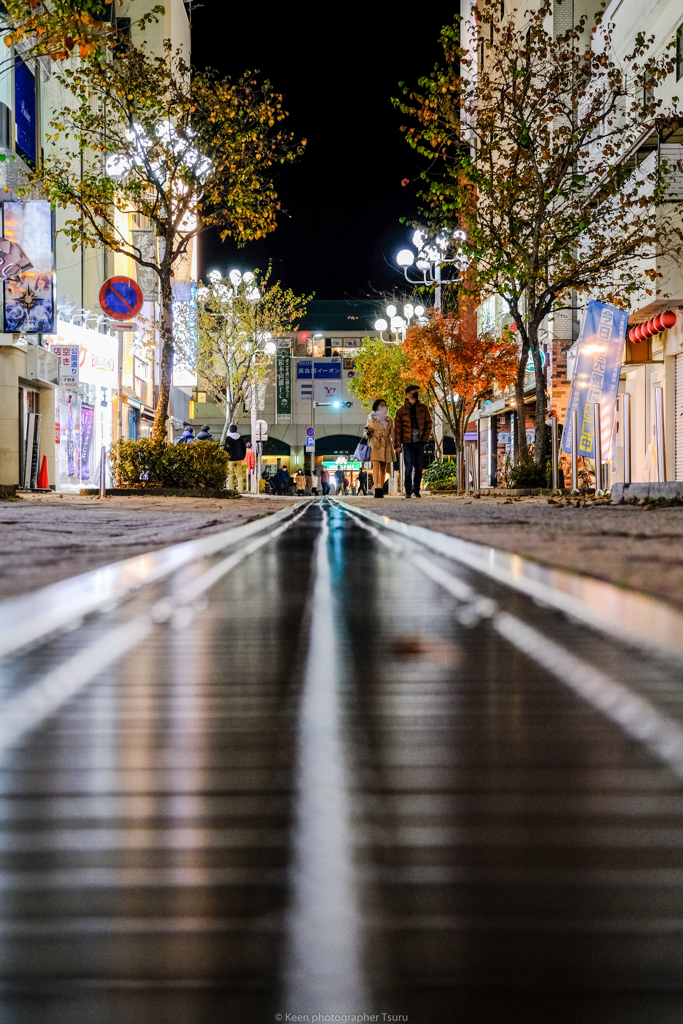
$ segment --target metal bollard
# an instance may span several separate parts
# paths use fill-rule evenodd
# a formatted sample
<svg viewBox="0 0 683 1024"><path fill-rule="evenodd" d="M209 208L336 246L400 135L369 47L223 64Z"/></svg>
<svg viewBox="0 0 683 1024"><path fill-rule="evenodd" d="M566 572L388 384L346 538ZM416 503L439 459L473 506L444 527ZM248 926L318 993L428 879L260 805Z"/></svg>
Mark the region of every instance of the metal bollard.
<svg viewBox="0 0 683 1024"><path fill-rule="evenodd" d="M457 487L457 491L459 494L462 489L462 456L461 452L458 452L456 458Z"/></svg>
<svg viewBox="0 0 683 1024"><path fill-rule="evenodd" d="M572 491L578 491L578 410L573 410L571 414L571 461Z"/></svg>
<svg viewBox="0 0 683 1024"><path fill-rule="evenodd" d="M624 463L623 469L624 485L631 484L631 395L625 392L622 396L623 455Z"/></svg>
<svg viewBox="0 0 683 1024"><path fill-rule="evenodd" d="M558 460L558 423L556 415L551 415L551 444L552 466L552 487L554 490L558 489L559 483Z"/></svg>
<svg viewBox="0 0 683 1024"><path fill-rule="evenodd" d="M106 474L107 462L106 447L102 445L101 452L99 478L99 498L106 498Z"/></svg>
<svg viewBox="0 0 683 1024"><path fill-rule="evenodd" d="M665 446L664 421L663 389L660 385L654 388L655 396L655 420L657 461L658 481L662 482L666 481Z"/></svg>
<svg viewBox="0 0 683 1024"><path fill-rule="evenodd" d="M602 461L601 438L600 405L596 402L593 407L594 425L594 458L595 464L596 494L602 493L603 489L603 472Z"/></svg>

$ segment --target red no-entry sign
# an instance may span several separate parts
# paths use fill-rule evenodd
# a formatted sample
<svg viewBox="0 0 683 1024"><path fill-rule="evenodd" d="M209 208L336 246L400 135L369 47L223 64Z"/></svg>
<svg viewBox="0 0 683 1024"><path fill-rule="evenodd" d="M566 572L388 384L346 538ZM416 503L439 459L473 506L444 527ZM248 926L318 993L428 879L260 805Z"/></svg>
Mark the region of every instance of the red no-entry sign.
<svg viewBox="0 0 683 1024"><path fill-rule="evenodd" d="M128 277L122 276L116 276L105 281L99 293L99 301L102 309L107 315L116 320L126 320L136 315L142 307L143 301L142 291L136 281Z"/></svg>

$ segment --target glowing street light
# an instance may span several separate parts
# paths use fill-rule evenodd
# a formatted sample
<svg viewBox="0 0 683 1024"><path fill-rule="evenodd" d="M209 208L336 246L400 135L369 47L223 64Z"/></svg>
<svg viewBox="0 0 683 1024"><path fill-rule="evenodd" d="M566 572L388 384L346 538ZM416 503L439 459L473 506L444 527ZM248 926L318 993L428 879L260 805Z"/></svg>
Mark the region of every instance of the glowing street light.
<svg viewBox="0 0 683 1024"><path fill-rule="evenodd" d="M435 308L441 310L441 285L457 282L460 273L466 269L470 261L457 242L466 240L464 231L456 230L451 237L442 235L433 240L427 240L425 233L418 229L413 233L412 243L418 251L417 260L411 251L407 249L400 250L396 258L398 264L403 270L405 279L411 284L435 285ZM451 263L457 265L458 273L455 277L442 282L441 271L442 265ZM410 277L407 270L414 265L417 270L422 272L422 281ZM454 251L454 255L448 256L449 250Z"/></svg>

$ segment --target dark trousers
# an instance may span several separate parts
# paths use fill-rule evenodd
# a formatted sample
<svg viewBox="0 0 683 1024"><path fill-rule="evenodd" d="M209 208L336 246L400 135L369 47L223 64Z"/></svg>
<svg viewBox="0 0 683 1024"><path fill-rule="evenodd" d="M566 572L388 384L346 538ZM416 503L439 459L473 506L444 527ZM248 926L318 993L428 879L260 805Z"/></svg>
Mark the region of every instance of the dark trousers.
<svg viewBox="0 0 683 1024"><path fill-rule="evenodd" d="M330 487L329 483L322 482L322 494L325 495L329 494L330 488Z"/></svg>
<svg viewBox="0 0 683 1024"><path fill-rule="evenodd" d="M405 485L406 495L419 494L424 461L425 442L411 442L403 445Z"/></svg>
<svg viewBox="0 0 683 1024"><path fill-rule="evenodd" d="M367 495L367 487L366 483L364 483L358 482L358 493L363 493L361 494Z"/></svg>

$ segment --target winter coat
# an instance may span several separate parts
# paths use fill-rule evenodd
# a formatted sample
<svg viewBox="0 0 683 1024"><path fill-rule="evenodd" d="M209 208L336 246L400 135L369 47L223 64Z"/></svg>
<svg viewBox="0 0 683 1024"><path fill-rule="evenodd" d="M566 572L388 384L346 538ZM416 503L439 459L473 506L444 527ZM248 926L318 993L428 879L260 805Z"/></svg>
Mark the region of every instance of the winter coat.
<svg viewBox="0 0 683 1024"><path fill-rule="evenodd" d="M410 411L410 403L407 401L396 410L394 432L394 442L397 450L405 444L412 442L412 427ZM419 441L426 442L430 439L432 430L432 421L428 406L418 401L415 406L418 428L420 435Z"/></svg>
<svg viewBox="0 0 683 1024"><path fill-rule="evenodd" d="M224 447L229 456L229 461L234 462L244 460L246 453L246 441L240 436L234 439L228 435L226 438Z"/></svg>
<svg viewBox="0 0 683 1024"><path fill-rule="evenodd" d="M325 484L329 483L329 472L325 469L323 469L321 473L321 483Z"/></svg>
<svg viewBox="0 0 683 1024"><path fill-rule="evenodd" d="M174 444L177 445L183 443L190 443L194 442L195 438L191 428L185 428L183 432L179 437L174 440Z"/></svg>
<svg viewBox="0 0 683 1024"><path fill-rule="evenodd" d="M394 463L396 457L392 440L392 435L394 427L394 421L388 415L383 425L379 420L373 418L372 413L368 419L366 430L368 434L372 462Z"/></svg>
<svg viewBox="0 0 683 1024"><path fill-rule="evenodd" d="M209 432L201 430L203 431L199 431L195 437L195 440L203 440L214 441L212 436Z"/></svg>

